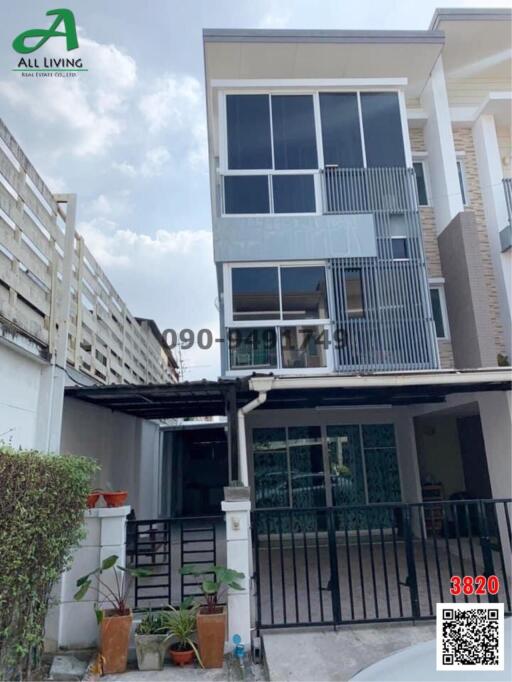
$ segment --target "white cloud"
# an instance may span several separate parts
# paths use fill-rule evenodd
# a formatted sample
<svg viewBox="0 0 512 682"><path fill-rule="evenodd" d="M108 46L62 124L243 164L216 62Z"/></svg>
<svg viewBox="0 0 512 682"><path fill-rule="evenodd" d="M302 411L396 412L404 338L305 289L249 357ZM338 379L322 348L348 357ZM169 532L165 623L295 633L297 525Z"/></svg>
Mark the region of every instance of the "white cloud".
<svg viewBox="0 0 512 682"><path fill-rule="evenodd" d="M139 108L148 126L150 133L157 134L163 131L182 134L181 142L185 147L185 158L191 166L202 166L206 170L207 152L207 142L204 100L204 91L198 79L187 75L179 76L169 74L158 78L151 84L150 88L141 98L139 102Z"/></svg>
<svg viewBox="0 0 512 682"><path fill-rule="evenodd" d="M187 126L198 111L202 111L204 94L197 79L190 76L165 75L156 79L149 92L142 97L139 103L139 107L149 126L149 131L155 133L169 127L175 130L180 130Z"/></svg>
<svg viewBox="0 0 512 682"><path fill-rule="evenodd" d="M53 153L71 152L80 157L101 154L119 137L125 126L124 113L126 99L136 84L136 65L134 59L115 46L102 44L81 35L79 54L87 71L73 78L21 78L18 73L9 80L0 81L0 93L13 108L20 110L29 110L40 125L45 126L54 138L56 128L59 128L59 145ZM50 41L47 50L40 56L52 56Z"/></svg>
<svg viewBox="0 0 512 682"><path fill-rule="evenodd" d="M167 164L171 157L166 147L162 145L148 150L147 149L142 162L138 168L127 162L113 162L112 167L127 177L134 178L138 176L149 178L161 175L165 172Z"/></svg>

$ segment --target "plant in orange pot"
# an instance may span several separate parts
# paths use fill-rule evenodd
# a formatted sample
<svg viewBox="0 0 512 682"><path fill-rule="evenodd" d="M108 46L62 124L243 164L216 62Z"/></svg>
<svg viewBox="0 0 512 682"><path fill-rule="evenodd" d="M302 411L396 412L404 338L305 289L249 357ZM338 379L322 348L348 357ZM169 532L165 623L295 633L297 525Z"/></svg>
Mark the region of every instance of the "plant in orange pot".
<svg viewBox="0 0 512 682"><path fill-rule="evenodd" d="M225 606L219 604L219 597L229 589L243 590L238 581L244 578L244 574L222 566L214 566L209 569L190 565L181 568L181 574L202 578L201 587L205 603L199 610L197 614L197 632L200 654L202 663L205 668L223 668L224 656L224 645L226 637L226 630L227 614Z"/></svg>
<svg viewBox="0 0 512 682"><path fill-rule="evenodd" d="M92 585L92 578L97 575L98 583L98 592L104 603L108 608L100 608L95 603L95 611L100 630L100 652L103 662L103 674L123 673L126 669L129 640L133 616L128 604L128 594L132 577L148 577L151 573L145 569L132 569L117 565L118 556L112 555L103 560L100 566L93 571L77 580L76 585L78 589L73 598L78 601L82 600ZM112 571L114 580L107 582L100 576L107 571Z"/></svg>

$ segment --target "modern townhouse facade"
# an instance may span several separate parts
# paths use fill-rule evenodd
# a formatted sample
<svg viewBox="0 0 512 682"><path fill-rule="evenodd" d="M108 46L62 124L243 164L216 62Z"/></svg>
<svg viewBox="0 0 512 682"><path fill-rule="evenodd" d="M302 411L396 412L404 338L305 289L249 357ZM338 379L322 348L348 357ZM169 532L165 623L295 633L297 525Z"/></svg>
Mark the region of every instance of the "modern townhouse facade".
<svg viewBox="0 0 512 682"><path fill-rule="evenodd" d="M244 573L241 591L228 595L229 639L237 633L248 647L265 629L434 618L436 602L446 601L452 574L496 574L501 580L499 599L510 613L511 426L510 311L506 304L505 193L510 106L510 11L439 11L426 31L360 31L204 30L204 51L214 256L218 283L223 375L216 381L183 382L174 386L114 386L68 389L69 403L92 419L65 440L78 453L91 446L89 422L112 413L128 421L223 416L223 421L162 429L158 472L151 482L142 477L143 450L132 483L150 489L152 516L131 521L131 562L151 566L155 574L136 583L135 607L177 603L196 588L178 575L182 563L224 562ZM148 538L160 547L158 553L148 554ZM223 487L235 480L222 504ZM108 461L121 463L118 450Z"/></svg>
<svg viewBox="0 0 512 682"><path fill-rule="evenodd" d="M286 572L286 560L275 558L271 536L319 530L318 508L344 508L345 532L372 532L355 510L364 507L381 532L394 532L390 508L377 513L372 505L425 504L420 522L430 543L443 521L425 518L431 500L506 499L511 497L510 434L510 250L503 232L507 228L506 197L510 167L511 13L507 10L439 10L426 31L370 31L204 30L204 42L214 256L219 289L223 379L246 382L257 397L238 412L239 478L250 487L260 547L258 625L310 624L316 617L286 606L286 588L274 585L275 573ZM352 611L352 620L378 617L378 603L372 614Z"/></svg>
<svg viewBox="0 0 512 682"><path fill-rule="evenodd" d="M175 383L178 379L176 362L153 321L136 318L130 312L75 228L76 195L54 195L45 184L3 122L0 124L0 440L27 447L59 450L64 390L65 384Z"/></svg>

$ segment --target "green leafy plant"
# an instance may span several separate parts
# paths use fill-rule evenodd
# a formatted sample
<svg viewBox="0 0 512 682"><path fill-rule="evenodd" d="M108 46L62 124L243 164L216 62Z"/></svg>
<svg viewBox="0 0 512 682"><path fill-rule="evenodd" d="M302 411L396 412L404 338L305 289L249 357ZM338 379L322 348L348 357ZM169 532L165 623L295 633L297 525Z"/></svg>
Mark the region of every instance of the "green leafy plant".
<svg viewBox="0 0 512 682"><path fill-rule="evenodd" d="M129 568L117 565L119 557L116 555L111 555L103 560L100 566L91 572L83 576L77 580L76 585L79 588L75 594L73 599L81 601L92 585L92 577L98 575L98 591L104 603L110 605L112 611L117 615L122 616L130 613L130 609L128 603L128 594L133 577L141 578L150 576L151 572L146 569L137 569ZM104 572L109 570L113 571L115 582L110 586L100 577ZM95 612L99 624L103 618L104 611L96 605Z"/></svg>
<svg viewBox="0 0 512 682"><path fill-rule="evenodd" d="M149 635L162 634L162 631L166 624L166 620L163 613L154 614L151 611L144 615L136 630L136 635Z"/></svg>
<svg viewBox="0 0 512 682"><path fill-rule="evenodd" d="M0 679L7 680L33 679L38 675L43 649L45 619L51 602L50 595L53 586L68 566L72 551L83 537L83 515L92 478L98 466L91 458L46 454L31 450L17 450L0 442Z"/></svg>
<svg viewBox="0 0 512 682"><path fill-rule="evenodd" d="M199 652L196 644L192 638L197 629L196 622L198 605L194 605L190 606L191 600L187 600L178 608L169 605L166 610L162 613L163 623L161 631L167 635L167 639L176 639L175 648L179 651L188 651L192 649L201 667L203 666Z"/></svg>
<svg viewBox="0 0 512 682"><path fill-rule="evenodd" d="M244 578L244 574L222 566L214 566L206 570L202 567L192 565L188 565L181 568L180 571L183 576L191 575L197 577L202 578L201 587L205 603L207 613L215 613L217 609L220 594L229 588L239 590L243 589L237 581ZM213 579L210 577L213 573Z"/></svg>

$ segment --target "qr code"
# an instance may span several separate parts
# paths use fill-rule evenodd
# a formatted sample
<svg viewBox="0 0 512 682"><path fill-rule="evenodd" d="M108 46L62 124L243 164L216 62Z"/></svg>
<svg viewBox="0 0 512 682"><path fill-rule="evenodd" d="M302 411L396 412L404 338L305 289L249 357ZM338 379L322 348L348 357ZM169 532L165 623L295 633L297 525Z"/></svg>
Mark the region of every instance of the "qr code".
<svg viewBox="0 0 512 682"><path fill-rule="evenodd" d="M438 603L436 611L437 657L437 670L452 671L463 668L478 671L494 671L503 670L504 664L504 605L497 603L486 604L470 603L465 604L445 603Z"/></svg>

